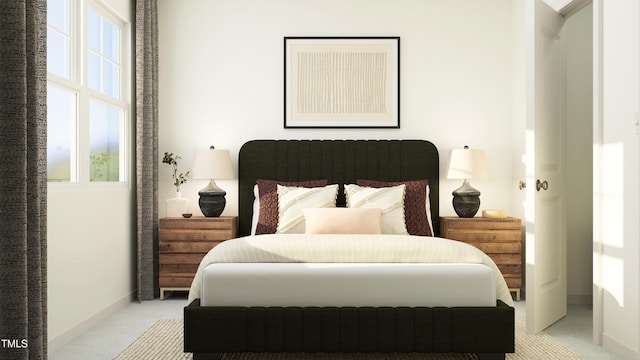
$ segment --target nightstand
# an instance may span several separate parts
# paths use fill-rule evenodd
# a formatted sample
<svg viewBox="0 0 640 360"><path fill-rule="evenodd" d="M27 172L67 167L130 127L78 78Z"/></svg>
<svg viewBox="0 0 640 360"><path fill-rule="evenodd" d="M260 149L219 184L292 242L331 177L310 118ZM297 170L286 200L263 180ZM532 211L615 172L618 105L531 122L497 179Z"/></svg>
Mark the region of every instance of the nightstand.
<svg viewBox="0 0 640 360"><path fill-rule="evenodd" d="M189 291L192 282L201 260L208 251L223 241L237 237L237 216L208 217L195 216L191 218L168 217L159 220L159 276L160 298L164 299L164 291Z"/></svg>
<svg viewBox="0 0 640 360"><path fill-rule="evenodd" d="M449 217L440 217L440 224L441 237L461 241L473 245L487 254L496 264L502 273L511 292L515 293L516 300L520 300L520 294L522 286L522 235L521 220L513 217L503 218L487 218L477 217L471 218Z"/></svg>

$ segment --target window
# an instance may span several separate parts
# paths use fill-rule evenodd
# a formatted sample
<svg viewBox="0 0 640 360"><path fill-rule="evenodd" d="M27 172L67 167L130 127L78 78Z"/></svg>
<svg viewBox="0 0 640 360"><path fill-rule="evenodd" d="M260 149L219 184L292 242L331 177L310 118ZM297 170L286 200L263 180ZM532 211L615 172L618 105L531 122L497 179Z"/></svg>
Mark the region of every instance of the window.
<svg viewBox="0 0 640 360"><path fill-rule="evenodd" d="M76 183L109 182L127 182L126 169L127 137L129 101L127 87L129 83L127 68L128 50L125 39L128 29L123 21L97 1L83 0L48 0L48 146L48 182Z"/></svg>
<svg viewBox="0 0 640 360"><path fill-rule="evenodd" d="M77 92L55 84L49 83L47 92L48 112L47 126L48 132L47 152L48 168L48 180L51 182L69 182L73 179L77 179L76 172L77 174L75 155L77 151L75 144L76 135L77 103Z"/></svg>
<svg viewBox="0 0 640 360"><path fill-rule="evenodd" d="M47 18L48 22L47 41L47 46L48 56L47 61L48 71L65 79L69 80L70 72L70 64L71 46L72 40L70 26L70 7L69 0L48 0Z"/></svg>

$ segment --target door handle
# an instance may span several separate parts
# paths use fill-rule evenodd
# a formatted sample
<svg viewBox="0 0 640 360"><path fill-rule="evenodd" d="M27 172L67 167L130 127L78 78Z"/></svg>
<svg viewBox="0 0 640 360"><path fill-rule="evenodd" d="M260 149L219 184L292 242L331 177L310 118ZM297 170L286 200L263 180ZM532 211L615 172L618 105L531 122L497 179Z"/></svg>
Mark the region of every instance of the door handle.
<svg viewBox="0 0 640 360"><path fill-rule="evenodd" d="M542 189L543 190L548 190L548 188L549 186L547 181L546 180L542 182L538 179L536 181L536 190L539 191Z"/></svg>

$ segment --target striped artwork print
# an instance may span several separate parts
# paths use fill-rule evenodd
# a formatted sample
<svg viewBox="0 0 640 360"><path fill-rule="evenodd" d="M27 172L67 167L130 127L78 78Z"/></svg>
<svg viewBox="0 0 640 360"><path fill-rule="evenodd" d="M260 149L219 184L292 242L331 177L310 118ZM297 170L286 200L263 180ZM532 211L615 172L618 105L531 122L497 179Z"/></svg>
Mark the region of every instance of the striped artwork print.
<svg viewBox="0 0 640 360"><path fill-rule="evenodd" d="M346 114L355 113L387 113L386 103L387 71L387 54L383 52L313 52L299 52L297 56L298 65L298 78L297 109L298 113L313 113L317 114L338 113Z"/></svg>

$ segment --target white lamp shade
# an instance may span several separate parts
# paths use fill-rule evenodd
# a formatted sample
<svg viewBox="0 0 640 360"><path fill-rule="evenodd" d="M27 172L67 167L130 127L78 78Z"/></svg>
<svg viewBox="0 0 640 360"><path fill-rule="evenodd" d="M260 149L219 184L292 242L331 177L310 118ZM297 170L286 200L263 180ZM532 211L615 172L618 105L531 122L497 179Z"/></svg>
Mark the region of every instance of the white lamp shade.
<svg viewBox="0 0 640 360"><path fill-rule="evenodd" d="M205 149L203 150L197 150L195 154L191 175L195 179L233 179L233 172L229 152L228 150Z"/></svg>
<svg viewBox="0 0 640 360"><path fill-rule="evenodd" d="M466 148L464 149L455 149L451 150L451 155L447 175L447 179L481 179L488 178L487 164L483 150Z"/></svg>

